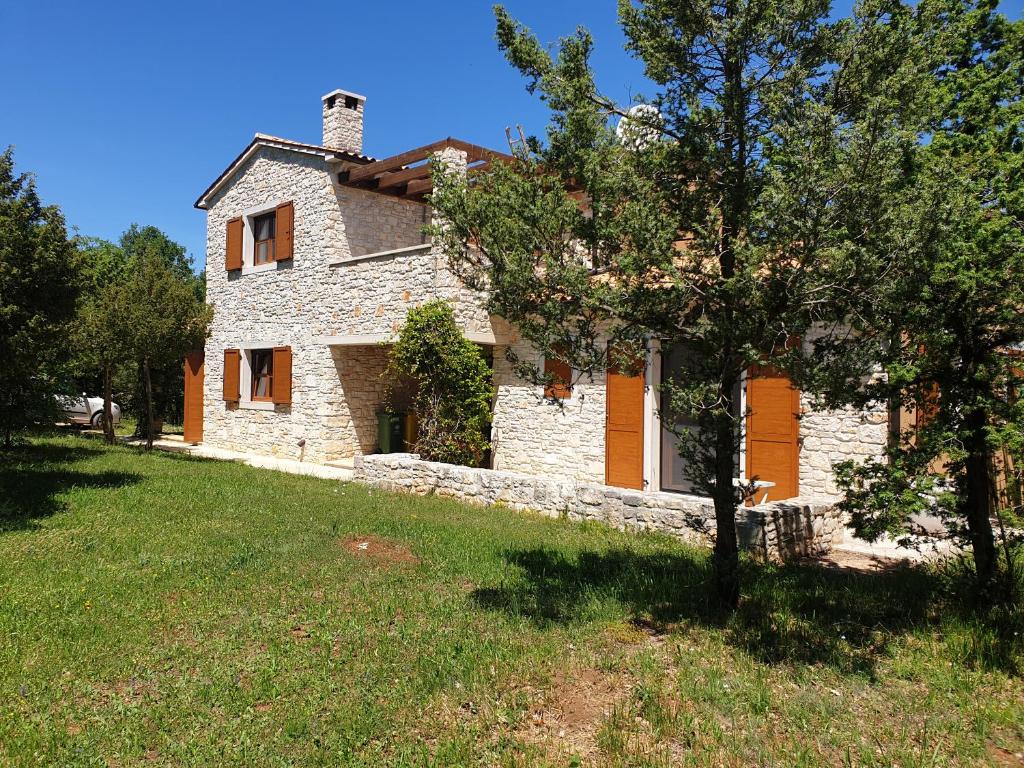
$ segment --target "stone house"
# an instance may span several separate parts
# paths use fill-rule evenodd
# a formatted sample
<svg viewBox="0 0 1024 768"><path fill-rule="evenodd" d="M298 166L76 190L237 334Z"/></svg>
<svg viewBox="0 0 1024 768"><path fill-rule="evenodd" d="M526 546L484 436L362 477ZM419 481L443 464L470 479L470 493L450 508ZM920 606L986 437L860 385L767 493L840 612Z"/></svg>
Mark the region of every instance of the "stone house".
<svg viewBox="0 0 1024 768"><path fill-rule="evenodd" d="M401 326L409 307L434 298L450 299L466 336L491 352L496 392L493 411L491 469L575 483L687 495L688 488L671 435L659 425L657 383L674 365L652 342L642 377L612 373L577 383L559 406L544 400L540 387L517 378L505 356L507 348L543 363L507 324L485 312L478 296L461 285L422 231L433 215L425 197L430 191L428 160L437 155L457 172L475 173L499 153L451 138L377 161L363 152L364 96L336 89L322 98L323 141L315 145L258 134L195 202L207 214L207 299L216 309L205 353L192 354L186 366L186 439L225 448L321 463L347 462L378 452L378 413L382 402L386 344ZM748 378L742 389L743 404L751 413L739 473L773 482L768 498L827 501L836 494L830 467L839 460L880 454L889 438L886 408L816 412L785 377Z"/></svg>

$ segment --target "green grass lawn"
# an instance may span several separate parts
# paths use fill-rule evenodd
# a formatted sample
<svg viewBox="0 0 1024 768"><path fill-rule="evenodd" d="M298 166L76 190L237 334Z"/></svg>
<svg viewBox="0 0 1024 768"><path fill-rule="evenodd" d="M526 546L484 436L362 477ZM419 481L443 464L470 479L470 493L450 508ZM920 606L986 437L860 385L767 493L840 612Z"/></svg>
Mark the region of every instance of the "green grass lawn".
<svg viewBox="0 0 1024 768"><path fill-rule="evenodd" d="M883 574L856 574L810 566L777 568L744 563L744 608L724 618L708 606L709 555L662 536L632 534L443 500L387 494L361 487L161 453L146 454L82 437L52 437L0 457L0 763L14 765L396 765L423 766L509 765L882 766L1015 765L1024 746L1024 682L1016 675L1022 656L1020 616L989 625L965 611L951 575L906 568Z"/></svg>

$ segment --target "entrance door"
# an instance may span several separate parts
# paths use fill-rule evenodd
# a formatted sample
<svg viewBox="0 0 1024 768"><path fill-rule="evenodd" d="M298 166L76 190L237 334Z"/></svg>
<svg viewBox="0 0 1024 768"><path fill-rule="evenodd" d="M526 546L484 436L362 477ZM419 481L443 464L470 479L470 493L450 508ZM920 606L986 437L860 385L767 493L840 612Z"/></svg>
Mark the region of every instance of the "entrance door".
<svg viewBox="0 0 1024 768"><path fill-rule="evenodd" d="M768 492L767 500L781 500L796 497L799 493L799 429L800 393L784 374L769 366L753 366L747 380L747 477L776 483Z"/></svg>
<svg viewBox="0 0 1024 768"><path fill-rule="evenodd" d="M188 354L184 364L184 440L188 443L199 443L203 440L204 370L204 351L197 351Z"/></svg>
<svg viewBox="0 0 1024 768"><path fill-rule="evenodd" d="M610 367L607 374L606 399L606 484L611 486L636 489L643 489L644 379L641 368L641 375L628 375L619 371L617 367Z"/></svg>

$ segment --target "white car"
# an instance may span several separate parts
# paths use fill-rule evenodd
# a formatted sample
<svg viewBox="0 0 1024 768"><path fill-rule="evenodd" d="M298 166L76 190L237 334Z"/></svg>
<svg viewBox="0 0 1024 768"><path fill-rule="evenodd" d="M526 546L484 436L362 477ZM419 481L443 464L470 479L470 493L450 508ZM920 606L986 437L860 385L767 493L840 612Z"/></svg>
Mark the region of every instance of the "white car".
<svg viewBox="0 0 1024 768"><path fill-rule="evenodd" d="M57 398L66 421L73 424L87 425L100 429L102 425L104 401L102 397L87 397L84 392L81 396L62 396ZM121 409L119 405L111 402L111 409L112 421L115 426L119 423L121 416Z"/></svg>

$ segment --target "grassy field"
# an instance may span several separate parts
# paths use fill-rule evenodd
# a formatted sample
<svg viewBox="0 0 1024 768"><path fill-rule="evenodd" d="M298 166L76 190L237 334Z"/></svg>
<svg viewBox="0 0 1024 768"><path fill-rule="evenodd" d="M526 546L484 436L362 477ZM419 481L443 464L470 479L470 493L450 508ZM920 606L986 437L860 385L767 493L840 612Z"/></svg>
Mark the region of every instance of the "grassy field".
<svg viewBox="0 0 1024 768"><path fill-rule="evenodd" d="M708 553L669 540L427 498L390 495L360 487L160 453L148 455L81 437L52 437L0 458L0 763L7 765L284 765L437 766L496 765L893 766L1020 765L1024 744L1021 617L983 622L964 608L953 576L918 569L861 575L813 566L776 568L744 563L744 608L732 617L721 617L707 604Z"/></svg>

